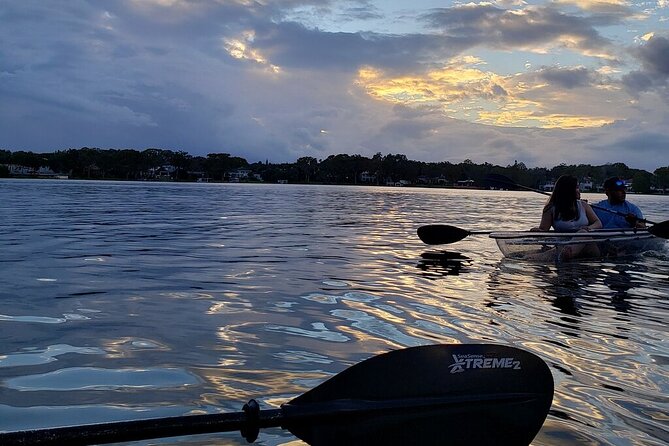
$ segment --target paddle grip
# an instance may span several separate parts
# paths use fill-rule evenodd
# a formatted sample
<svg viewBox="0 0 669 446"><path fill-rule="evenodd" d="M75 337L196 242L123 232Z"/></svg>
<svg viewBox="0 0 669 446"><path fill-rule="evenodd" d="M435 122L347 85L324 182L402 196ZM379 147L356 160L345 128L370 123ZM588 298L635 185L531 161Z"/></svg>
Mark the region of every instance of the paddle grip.
<svg viewBox="0 0 669 446"><path fill-rule="evenodd" d="M260 407L255 399L251 399L243 406L242 410L245 414L245 418L241 427L240 430L241 435L246 439L248 443L253 443L257 438L259 434L259 427Z"/></svg>

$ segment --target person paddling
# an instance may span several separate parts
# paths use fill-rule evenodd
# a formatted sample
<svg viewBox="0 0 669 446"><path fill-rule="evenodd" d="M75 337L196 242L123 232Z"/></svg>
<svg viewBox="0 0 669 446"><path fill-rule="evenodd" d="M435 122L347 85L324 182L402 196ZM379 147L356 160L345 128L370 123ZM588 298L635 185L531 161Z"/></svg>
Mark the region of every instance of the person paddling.
<svg viewBox="0 0 669 446"><path fill-rule="evenodd" d="M618 228L622 229L629 228L646 228L645 223L641 221L644 217L640 209L632 203L626 200L626 185L624 181L617 177L610 177L604 183L604 189L608 199L596 203L594 211L601 221L604 228Z"/></svg>

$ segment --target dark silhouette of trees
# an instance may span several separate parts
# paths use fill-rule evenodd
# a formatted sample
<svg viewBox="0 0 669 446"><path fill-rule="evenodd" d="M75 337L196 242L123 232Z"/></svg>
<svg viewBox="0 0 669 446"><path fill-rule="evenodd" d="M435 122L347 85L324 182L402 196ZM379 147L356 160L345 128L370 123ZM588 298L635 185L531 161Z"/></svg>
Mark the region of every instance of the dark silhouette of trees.
<svg viewBox="0 0 669 446"><path fill-rule="evenodd" d="M665 190L669 189L669 166L659 168L654 171L656 186L661 189Z"/></svg>
<svg viewBox="0 0 669 446"><path fill-rule="evenodd" d="M226 174L231 170L248 166L248 162L244 159L239 157L234 157L227 153L212 153L207 155L207 158L204 164L205 169L209 177L216 180L225 181L226 179Z"/></svg>
<svg viewBox="0 0 669 446"><path fill-rule="evenodd" d="M303 181L309 183L311 179L316 173L318 169L318 160L313 157L300 157L296 162L297 168L300 176L299 181Z"/></svg>
<svg viewBox="0 0 669 446"><path fill-rule="evenodd" d="M66 174L73 178L141 180L150 179L170 179L176 181L193 181L199 178L207 178L214 181L230 181L230 173L238 169L246 169L251 173L243 181L255 181L255 175L268 182L351 184L361 184L362 173L366 173L366 182L381 185L398 183L427 186L457 185L458 181L473 181L474 186L487 187L486 177L490 174L501 174L524 186L538 188L564 174L570 174L582 179L589 178L597 188L607 177L616 176L633 181L634 191L641 192L669 189L669 166L657 168L654 173L628 167L623 162L595 166L587 164L569 165L564 163L550 168L541 167L529 168L522 162L516 161L511 165L500 166L487 163L477 164L468 158L459 163L443 162L426 162L410 160L403 154L376 154L370 158L359 155L336 154L321 160L308 156L298 158L294 163L273 164L267 161L249 164L246 159L226 153L211 153L206 156L194 156L182 150L175 151L156 148L150 148L140 151L133 149L105 149L84 147L79 149L60 150L52 153L0 150L0 165L20 165L37 170L45 166L56 172ZM0 175L10 175L8 167L2 167Z"/></svg>

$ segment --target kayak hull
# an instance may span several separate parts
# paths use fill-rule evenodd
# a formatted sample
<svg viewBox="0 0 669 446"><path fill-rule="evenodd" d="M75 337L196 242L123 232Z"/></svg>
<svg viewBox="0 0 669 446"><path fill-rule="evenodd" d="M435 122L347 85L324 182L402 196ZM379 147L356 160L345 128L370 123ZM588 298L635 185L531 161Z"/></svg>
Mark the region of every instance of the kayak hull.
<svg viewBox="0 0 669 446"><path fill-rule="evenodd" d="M582 259L605 258L617 258L635 256L648 251L662 251L665 247L665 240L654 236L646 231L597 231L574 233L507 231L507 232L492 232L489 236L495 240L504 257L522 260L549 262L558 262Z"/></svg>

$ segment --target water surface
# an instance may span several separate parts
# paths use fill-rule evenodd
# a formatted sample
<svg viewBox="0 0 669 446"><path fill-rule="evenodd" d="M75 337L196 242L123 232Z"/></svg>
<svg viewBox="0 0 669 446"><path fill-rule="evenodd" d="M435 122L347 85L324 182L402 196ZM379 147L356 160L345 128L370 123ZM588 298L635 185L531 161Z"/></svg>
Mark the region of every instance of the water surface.
<svg viewBox="0 0 669 446"><path fill-rule="evenodd" d="M414 234L419 225L442 222L472 230L525 229L537 225L544 196L531 192L285 185L191 184L0 179L0 431L222 411L239 411L248 398L256 398L264 408L274 408L357 362L390 349L426 344L484 342L512 345L537 353L549 364L557 387L550 415L533 445L663 445L669 443L669 344L666 339L669 316L669 254L666 250L624 260L552 265L503 260L493 240L481 234L454 244L435 247L425 246ZM238 433L161 439L160 444L247 444ZM651 220L664 221L669 203L668 196L629 196ZM290 433L277 429L262 430L257 445L301 444ZM604 197L593 193L585 197L595 201Z"/></svg>

